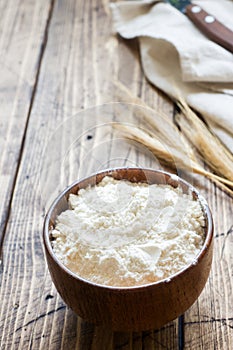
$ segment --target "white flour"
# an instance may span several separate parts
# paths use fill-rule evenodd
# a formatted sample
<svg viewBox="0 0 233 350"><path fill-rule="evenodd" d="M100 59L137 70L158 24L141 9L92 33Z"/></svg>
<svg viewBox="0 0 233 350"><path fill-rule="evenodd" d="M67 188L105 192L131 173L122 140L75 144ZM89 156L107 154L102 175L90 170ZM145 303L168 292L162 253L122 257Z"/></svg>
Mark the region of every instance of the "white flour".
<svg viewBox="0 0 233 350"><path fill-rule="evenodd" d="M194 261L202 246L204 238L204 218L200 203L192 199L192 194L188 195L183 193L181 188L174 188L168 185L150 185L142 183L133 183L123 180L119 181L106 176L97 186L80 190L78 195L71 194L69 198L70 209L60 214L52 234L55 239L52 243L56 255L69 269L86 279L99 284L115 286L132 286L146 284L169 277Z"/></svg>

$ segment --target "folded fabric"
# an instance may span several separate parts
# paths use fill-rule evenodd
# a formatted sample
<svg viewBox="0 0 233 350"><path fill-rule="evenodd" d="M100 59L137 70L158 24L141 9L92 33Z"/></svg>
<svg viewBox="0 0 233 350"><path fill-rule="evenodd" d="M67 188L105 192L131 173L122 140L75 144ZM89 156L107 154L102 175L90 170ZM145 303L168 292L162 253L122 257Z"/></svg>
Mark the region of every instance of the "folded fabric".
<svg viewBox="0 0 233 350"><path fill-rule="evenodd" d="M168 3L157 1L143 0L145 1L125 1L111 4L114 24L116 30L123 37L127 39L139 37L141 58L143 69L148 80L176 100L180 94L185 98L188 104L203 115L209 125L233 153L233 54L211 41L190 21L186 15L177 10ZM233 2L228 0L196 0L194 2L213 15L220 21L233 30Z"/></svg>

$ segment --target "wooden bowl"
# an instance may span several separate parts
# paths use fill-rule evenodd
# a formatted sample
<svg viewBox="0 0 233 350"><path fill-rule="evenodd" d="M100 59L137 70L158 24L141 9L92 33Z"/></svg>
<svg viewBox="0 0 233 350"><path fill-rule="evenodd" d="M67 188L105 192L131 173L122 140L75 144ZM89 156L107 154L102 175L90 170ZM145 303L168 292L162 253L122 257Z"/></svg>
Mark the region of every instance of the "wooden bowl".
<svg viewBox="0 0 233 350"><path fill-rule="evenodd" d="M171 174L165 172L138 168L118 168L104 171L73 184L61 193L52 205L47 214L44 224L43 237L48 266L54 283L64 301L73 311L84 319L97 325L104 325L116 331L139 331L159 328L183 313L193 304L200 294L206 283L211 267L213 248L213 223L211 213L207 204L190 184ZM60 262L52 250L50 230L54 225L57 217L60 213L68 208L67 200L70 193L76 193L80 189L100 182L105 175L110 175L116 179L126 179L133 182L146 182L150 184L169 184L175 187L179 184L187 194L191 190L194 198L199 199L202 205L205 218L205 240L202 249L194 262L186 267L181 271L164 280L145 285L132 287L117 287L105 286L90 282L73 273Z"/></svg>

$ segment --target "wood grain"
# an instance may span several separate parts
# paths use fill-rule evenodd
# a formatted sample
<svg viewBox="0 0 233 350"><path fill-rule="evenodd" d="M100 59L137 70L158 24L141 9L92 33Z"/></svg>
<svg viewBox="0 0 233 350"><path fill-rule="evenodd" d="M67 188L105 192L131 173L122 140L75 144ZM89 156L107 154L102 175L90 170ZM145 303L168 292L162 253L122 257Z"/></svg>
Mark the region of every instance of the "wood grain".
<svg viewBox="0 0 233 350"><path fill-rule="evenodd" d="M46 33L51 5L51 1L31 2L27 0L19 1L6 1L2 0L0 6L1 13L0 22L0 98L0 148L1 152L0 157L0 192L1 196L0 211L0 260L1 258L1 247L3 238L8 220L13 191L17 175L20 160L24 146L24 141L32 103L37 83L37 76L43 54L43 46L46 40Z"/></svg>
<svg viewBox="0 0 233 350"><path fill-rule="evenodd" d="M6 230L3 251L4 263L1 275L0 349L77 349L81 350L90 349L178 349L178 333L177 320L159 330L140 333L117 333L105 332L79 319L66 307L53 286L46 266L42 245L42 227L44 211L50 199L72 181L97 169L101 164L118 165L136 162L146 166L155 164L143 150L122 141L115 141L115 135L108 130L103 133L95 126L101 122L93 115L88 118L86 112L82 115L77 113L88 107L115 100L113 80L118 79L149 104L164 111L172 117L173 105L163 94L150 86L145 80L140 68L137 41L125 41L112 34L108 0L66 1L56 0L54 7L46 1L0 1L1 13L0 23L1 33L1 80L0 133L1 165L0 169L1 219L1 229ZM233 284L232 248L233 240L232 229L232 199L207 182L195 176L194 180L203 195L207 197L214 214L216 229L214 260L211 277L199 299L185 315L185 349L233 349L232 298ZM104 135L108 141L101 146ZM47 45L45 34L47 26ZM49 197L45 192L49 188ZM86 160L80 164L80 159Z"/></svg>

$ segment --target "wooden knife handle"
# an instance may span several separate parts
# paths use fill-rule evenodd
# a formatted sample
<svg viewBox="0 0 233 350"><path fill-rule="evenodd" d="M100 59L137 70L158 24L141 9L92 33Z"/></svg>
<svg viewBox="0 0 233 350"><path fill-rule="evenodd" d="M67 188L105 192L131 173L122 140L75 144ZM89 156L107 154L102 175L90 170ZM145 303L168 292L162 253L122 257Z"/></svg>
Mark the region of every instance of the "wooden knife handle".
<svg viewBox="0 0 233 350"><path fill-rule="evenodd" d="M191 20L207 37L213 41L226 49L232 53L233 53L233 31L232 31L226 27L221 23L213 16L209 14L205 11L199 6L194 4L191 4L186 7L185 12L186 14Z"/></svg>

